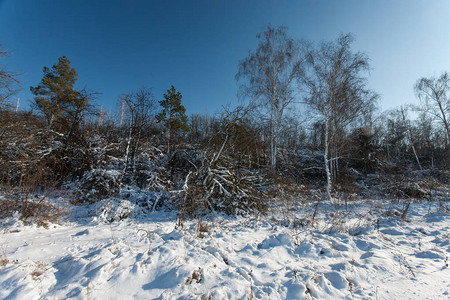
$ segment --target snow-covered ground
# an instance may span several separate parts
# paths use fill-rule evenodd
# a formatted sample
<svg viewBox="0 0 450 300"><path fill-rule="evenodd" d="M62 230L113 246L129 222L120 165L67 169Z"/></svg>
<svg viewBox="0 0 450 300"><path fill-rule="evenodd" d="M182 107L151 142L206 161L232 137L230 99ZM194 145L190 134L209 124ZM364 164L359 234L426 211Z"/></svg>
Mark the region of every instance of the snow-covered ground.
<svg viewBox="0 0 450 300"><path fill-rule="evenodd" d="M0 299L316 299L450 299L449 241L450 229L449 215L439 208L437 203L413 203L409 208L405 221L398 220L403 204L382 203L373 201L360 204L347 210L331 205L320 204L318 213L312 223L313 205L299 207L297 211L282 209L266 217L234 218L219 216L207 221L186 221L183 228L176 229L176 215L169 212L153 212L145 218L133 216L120 222L106 223L99 217L83 216L83 207L74 207L67 221L47 228L23 225L16 219L4 220L0 235Z"/></svg>

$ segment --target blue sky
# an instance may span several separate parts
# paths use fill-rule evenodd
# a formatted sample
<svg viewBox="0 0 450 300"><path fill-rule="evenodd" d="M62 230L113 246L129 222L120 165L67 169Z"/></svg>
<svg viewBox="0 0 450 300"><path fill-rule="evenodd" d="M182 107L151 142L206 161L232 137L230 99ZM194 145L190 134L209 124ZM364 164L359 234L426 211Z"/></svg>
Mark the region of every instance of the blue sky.
<svg viewBox="0 0 450 300"><path fill-rule="evenodd" d="M188 113L215 113L226 103L237 104L237 84L234 79L239 61L247 56L249 50L254 50L257 44L256 35L265 24L286 25L291 38L315 41L335 39L339 33L352 32L356 38L353 49L365 52L371 60L372 70L369 77L369 86L381 95L380 102L381 109L389 109L407 103L417 103L412 87L420 76L437 76L444 71L450 71L450 1L381 0L377 1L361 0L326 1L322 0L289 1L261 0L237 1L233 0L175 1L57 0L0 0L0 44L12 54L2 62L10 70L21 73L20 79L23 89L19 94L22 103L33 98L28 86L36 86L42 77L42 66L52 67L63 54L70 59L79 76L78 85L101 93L96 103L108 109L115 109L117 99L122 93L131 92L143 86L152 87L156 98L161 99L164 92L173 85L181 92Z"/></svg>

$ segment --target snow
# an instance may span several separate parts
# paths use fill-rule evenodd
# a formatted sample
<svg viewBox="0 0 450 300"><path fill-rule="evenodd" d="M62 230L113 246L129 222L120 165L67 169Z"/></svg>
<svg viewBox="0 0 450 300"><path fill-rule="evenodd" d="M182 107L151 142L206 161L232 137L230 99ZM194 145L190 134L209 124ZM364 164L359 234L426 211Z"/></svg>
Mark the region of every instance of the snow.
<svg viewBox="0 0 450 300"><path fill-rule="evenodd" d="M291 218L297 220L311 219L308 225L294 227L295 222L286 219L281 212L273 211L266 217L237 217L217 216L212 220L203 220L203 230L199 230L199 220L184 221L184 228L176 228L176 214L168 211L153 212L144 217L127 212L129 218L109 223L101 216L92 216L88 208L74 206L68 218L60 224L52 224L47 228L23 224L15 217L3 221L0 236L0 299L252 299L426 299L450 299L450 271L448 266L450 225L448 212L438 211L436 203L411 203L406 219L402 221L386 212L395 209L402 210L402 204L374 201L368 201L347 209L330 204L320 204L317 217L311 221L314 205L305 205L290 213ZM121 203L122 212L127 206Z"/></svg>

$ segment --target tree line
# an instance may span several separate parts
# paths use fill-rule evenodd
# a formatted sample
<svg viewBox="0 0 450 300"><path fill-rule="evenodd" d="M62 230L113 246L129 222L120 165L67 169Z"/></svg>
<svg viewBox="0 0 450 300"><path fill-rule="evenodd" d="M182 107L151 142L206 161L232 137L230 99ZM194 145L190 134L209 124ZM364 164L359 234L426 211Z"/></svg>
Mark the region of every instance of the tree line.
<svg viewBox="0 0 450 300"><path fill-rule="evenodd" d="M149 87L118 96L117 109L111 114L93 104L98 94L87 89L75 89L77 73L66 56L62 56L52 68L44 67L42 80L30 89L34 96L30 111L18 111L13 104L14 93L19 85L18 76L0 64L0 134L1 170L0 178L3 187L15 187L40 188L82 178L86 172L114 165L121 170L121 180L126 181L131 173L138 182L143 163L156 157L167 157L166 171L171 174L166 182L174 182L181 166L189 169L178 182L192 186L194 177L208 185L210 192L217 188L220 194L233 194L229 189L237 191L241 198L247 195L241 183L252 184L236 176L249 170L273 181L280 178L293 184L314 184L324 188L325 198L334 199L345 182L376 173L406 173L412 170L448 170L450 164L449 147L450 78L447 72L436 78L419 78L413 88L421 104L405 106L386 112L379 112L377 105L378 95L367 87L370 64L366 53L352 51L353 36L349 34L341 35L334 41L324 41L316 44L295 40L288 36L287 28L267 25L257 37L259 42L255 50L238 63L236 79L240 84L239 94L246 99L246 103L234 108L223 108L222 112L213 116L195 114L188 117L182 102L182 94L172 85L158 102ZM205 190L202 194L190 192L190 196L212 197L212 193ZM0 54L3 58L7 53L1 49ZM213 177L211 169L218 171Z"/></svg>

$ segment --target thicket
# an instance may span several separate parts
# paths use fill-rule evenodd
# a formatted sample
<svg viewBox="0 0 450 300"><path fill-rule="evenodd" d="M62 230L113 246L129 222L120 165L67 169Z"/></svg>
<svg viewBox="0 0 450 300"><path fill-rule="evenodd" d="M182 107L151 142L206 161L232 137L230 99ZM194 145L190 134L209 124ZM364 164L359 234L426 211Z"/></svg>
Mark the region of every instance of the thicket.
<svg viewBox="0 0 450 300"><path fill-rule="evenodd" d="M450 161L448 131L450 104L448 75L420 79L415 88L421 104L381 113L376 110L376 94L366 89L366 80L362 72L368 65L367 57L360 53L351 53L351 36L341 36L336 41L307 47L293 48L297 44L287 37L285 28L274 29L267 26L257 50L241 62L238 77L247 95L259 99L233 109L225 109L218 115L185 115L181 94L172 86L161 101L162 111L157 107L154 95L146 88L120 96L118 112L109 114L93 105L95 93L74 89L77 75L68 58L62 56L52 68L45 68L42 81L30 90L36 95L33 110L23 112L12 105L12 84L17 81L13 73L1 70L0 135L0 218L9 216L17 210L24 219L44 220L58 214L58 208L46 200L54 191L63 191L73 204L83 205L107 200L107 205L120 207L122 213L107 217L110 221L127 217L134 209L144 213L160 209L175 209L179 211L181 226L183 218L218 213L238 215L266 213L269 207L281 199L291 198L315 200L351 201L362 197L437 199L448 199ZM280 88L277 79L270 86L261 86L273 75L269 69L253 70L261 64L276 64L279 71L293 77ZM267 58L269 44L288 40L289 48L277 47L275 56ZM291 105L300 96L305 105L295 111ZM293 93L299 86L310 90L305 94ZM301 60L294 62L293 53ZM133 205L122 206L125 200Z"/></svg>

